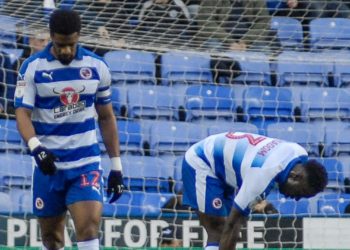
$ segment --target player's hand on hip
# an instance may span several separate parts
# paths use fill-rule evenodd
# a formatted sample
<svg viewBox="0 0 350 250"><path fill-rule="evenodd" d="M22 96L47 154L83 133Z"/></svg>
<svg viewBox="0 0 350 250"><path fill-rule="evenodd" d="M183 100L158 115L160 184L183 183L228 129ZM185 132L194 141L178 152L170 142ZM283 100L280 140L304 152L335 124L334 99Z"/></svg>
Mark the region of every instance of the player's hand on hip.
<svg viewBox="0 0 350 250"><path fill-rule="evenodd" d="M107 197L109 198L113 192L113 195L109 202L110 203L112 203L119 199L124 189L123 178L122 172L120 171L115 170L111 170L108 177L107 188Z"/></svg>
<svg viewBox="0 0 350 250"><path fill-rule="evenodd" d="M57 168L54 162L56 159L52 152L51 152L46 148L40 145L39 144L31 153L35 160L37 165L44 175L53 175L56 173L57 169Z"/></svg>

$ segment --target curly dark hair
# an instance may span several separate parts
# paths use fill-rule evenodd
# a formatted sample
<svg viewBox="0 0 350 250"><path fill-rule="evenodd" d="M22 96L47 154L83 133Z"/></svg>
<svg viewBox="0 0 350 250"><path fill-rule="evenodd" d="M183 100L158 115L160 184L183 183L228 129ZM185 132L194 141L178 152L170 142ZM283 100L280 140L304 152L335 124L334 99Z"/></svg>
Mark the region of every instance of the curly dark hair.
<svg viewBox="0 0 350 250"><path fill-rule="evenodd" d="M80 33L81 27L81 21L80 17L78 13L72 10L66 9L58 9L54 11L53 11L50 17L49 27L50 31L51 34L55 33L65 35L70 35L76 32Z"/></svg>
<svg viewBox="0 0 350 250"><path fill-rule="evenodd" d="M304 164L307 175L309 187L313 190L315 194L320 192L324 190L328 183L328 176L327 172L325 168L322 164L315 160L309 160Z"/></svg>

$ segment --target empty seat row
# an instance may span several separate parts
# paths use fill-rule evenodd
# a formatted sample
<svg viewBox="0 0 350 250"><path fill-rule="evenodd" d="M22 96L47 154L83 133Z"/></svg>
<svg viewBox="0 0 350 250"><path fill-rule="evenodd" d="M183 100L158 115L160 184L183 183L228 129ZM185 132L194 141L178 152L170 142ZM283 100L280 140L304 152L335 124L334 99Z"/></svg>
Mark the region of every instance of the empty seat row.
<svg viewBox="0 0 350 250"><path fill-rule="evenodd" d="M277 78L276 82L277 86L303 85L310 86L346 87L350 84L349 77L350 51L326 51L321 53L311 52L285 51L271 61L268 56L260 52L229 52L221 55L221 60L228 60L237 61L241 69L239 75L233 79L221 78L220 83L236 83L266 85L271 85L275 84L271 79L271 73L275 74ZM150 52L126 50L108 52L103 56L110 67L113 83L119 84L132 84L136 83L151 84L157 84L157 76L159 75L161 85L193 84L200 83L213 83L213 67L211 63L212 57L208 54L195 53L190 51L184 52L169 51L160 56L159 71L156 62L156 54Z"/></svg>
<svg viewBox="0 0 350 250"><path fill-rule="evenodd" d="M202 85L196 85L180 87L156 86L142 86L123 88L113 87L112 104L116 113L122 115L120 110L127 109L127 116L131 118L179 120L194 121L204 119L213 119L220 118L232 120L240 120L237 115L245 115L241 120L249 121L259 119L281 121L290 121L295 119L295 110L297 107L300 111L298 115L301 121L319 120L346 119L350 119L350 91L346 89L330 88L321 88L311 87L305 88L285 87L281 88L257 86L239 88L235 87L221 86L204 84ZM180 116L183 111L183 117Z"/></svg>
<svg viewBox="0 0 350 250"><path fill-rule="evenodd" d="M318 196L314 198L308 199L303 198L298 201L293 200L295 199L286 198L282 195L276 192L272 192L267 196L267 200L272 203L279 212L283 215L312 215L335 216L340 216L344 214L347 206L350 206L350 194L347 194L335 192L328 192L322 193Z"/></svg>

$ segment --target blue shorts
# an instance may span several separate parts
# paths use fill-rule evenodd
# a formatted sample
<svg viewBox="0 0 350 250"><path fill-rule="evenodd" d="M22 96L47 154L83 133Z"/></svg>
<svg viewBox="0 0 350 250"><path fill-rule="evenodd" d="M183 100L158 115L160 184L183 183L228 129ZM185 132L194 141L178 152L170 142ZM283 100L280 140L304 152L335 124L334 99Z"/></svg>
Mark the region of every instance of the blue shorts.
<svg viewBox="0 0 350 250"><path fill-rule="evenodd" d="M192 208L206 214L214 216L228 216L233 205L234 194L235 190L216 177L209 166L195 154L187 153L182 166L183 194L183 204L188 205Z"/></svg>
<svg viewBox="0 0 350 250"><path fill-rule="evenodd" d="M67 206L80 201L96 201L103 202L103 183L102 170L98 169L98 164L91 165L75 169L64 170L60 170L53 176L44 175L37 166L35 167L33 175L33 213L39 217L51 217L60 215L67 210Z"/></svg>

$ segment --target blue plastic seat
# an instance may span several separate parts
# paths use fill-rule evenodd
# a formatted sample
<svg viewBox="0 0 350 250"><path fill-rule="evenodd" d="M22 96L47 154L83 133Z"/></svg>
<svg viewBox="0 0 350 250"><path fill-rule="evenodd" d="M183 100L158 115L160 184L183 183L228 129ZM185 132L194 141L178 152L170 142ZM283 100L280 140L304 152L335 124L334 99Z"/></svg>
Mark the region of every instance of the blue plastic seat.
<svg viewBox="0 0 350 250"><path fill-rule="evenodd" d="M105 54L104 58L108 65L109 65L112 76L112 82L118 84L133 84L137 83L148 84L156 84L156 78L155 74L156 70L155 63L155 55L151 53L143 51L129 50L121 50L119 51L110 51Z"/></svg>
<svg viewBox="0 0 350 250"><path fill-rule="evenodd" d="M279 211L280 214L285 215L309 215L311 212L310 204L308 199L300 199L299 201L293 200L295 199L286 198L281 194L277 192L272 192L266 197L267 201L271 202L275 208Z"/></svg>
<svg viewBox="0 0 350 250"><path fill-rule="evenodd" d="M350 51L343 51L342 49L341 53L333 53L335 57L334 60L334 83L335 87L349 87L350 85L350 68L349 70L350 62Z"/></svg>
<svg viewBox="0 0 350 250"><path fill-rule="evenodd" d="M235 103L234 88L223 86L207 85L203 85L199 85L189 86L187 89L185 99L185 106L187 113L187 121L206 119L216 119L221 118L230 120L234 120L235 114Z"/></svg>
<svg viewBox="0 0 350 250"><path fill-rule="evenodd" d="M329 86L328 76L333 70L333 62L324 58L329 58L328 57L320 53L304 52L286 51L277 56L277 61L276 65L277 85L280 86Z"/></svg>
<svg viewBox="0 0 350 250"><path fill-rule="evenodd" d="M120 147L121 152L125 153L142 154L143 154L143 150L142 146L143 142L143 136L141 131L141 127L139 123L135 121L129 120L118 120L117 123L119 137ZM103 143L103 140L99 128L98 130L97 137L101 150L104 152L106 149Z"/></svg>
<svg viewBox="0 0 350 250"><path fill-rule="evenodd" d="M344 214L345 209L350 203L350 194L338 193L325 193L320 196L318 200L318 213L322 215L336 215L340 216L340 215Z"/></svg>
<svg viewBox="0 0 350 250"><path fill-rule="evenodd" d="M333 88L305 88L301 93L301 110L302 116L304 121L321 120L333 120L350 119L350 93L343 89Z"/></svg>
<svg viewBox="0 0 350 250"><path fill-rule="evenodd" d="M325 125L325 156L335 156L350 155L350 126L349 122L326 122Z"/></svg>
<svg viewBox="0 0 350 250"><path fill-rule="evenodd" d="M150 147L152 155L156 155L168 153L173 154L182 154L193 144L206 137L207 133L206 129L201 129L197 124L182 122L173 122L159 121L153 123L151 127L150 140Z"/></svg>
<svg viewBox="0 0 350 250"><path fill-rule="evenodd" d="M267 55L261 52L242 52L236 51L234 52L225 53L225 56L232 58L240 64L241 70L240 75L233 79L234 83L253 85L262 85L271 86L271 74L270 63L269 59Z"/></svg>
<svg viewBox="0 0 350 250"><path fill-rule="evenodd" d="M124 155L123 154L121 158L123 166L123 170L124 184L128 190L134 191L155 192L170 192L169 185L169 178L174 178L174 166L166 164L163 160L157 157L145 156ZM110 161L109 157L104 156L106 157L102 157L102 161L101 166L105 169L104 173L104 177L107 178L109 173Z"/></svg>
<svg viewBox="0 0 350 250"><path fill-rule="evenodd" d="M132 88L128 90L128 105L129 116L133 118L154 119L178 120L178 105L176 96L175 96L172 88L167 86L139 86L136 88Z"/></svg>
<svg viewBox="0 0 350 250"><path fill-rule="evenodd" d="M233 132L237 131L238 132L244 132L258 134L259 131L257 127L253 124L242 122L219 122L221 123L217 123L213 126L209 126L208 129L208 135L218 134L220 133L229 132Z"/></svg>
<svg viewBox="0 0 350 250"><path fill-rule="evenodd" d="M114 204L104 203L103 210L103 215L107 216L120 217L118 216L137 217L158 216L161 214L163 206L174 196L174 194L166 193L150 193L135 191L124 191L122 195L118 201Z"/></svg>
<svg viewBox="0 0 350 250"><path fill-rule="evenodd" d="M25 189L16 187L9 189L9 194L11 198L12 204L14 211L11 212L28 213L32 213L33 207L32 193L30 189Z"/></svg>
<svg viewBox="0 0 350 250"><path fill-rule="evenodd" d="M9 194L4 192L0 192L0 201L1 199L0 206L0 212L3 213L10 213L14 212L13 209L11 198Z"/></svg>
<svg viewBox="0 0 350 250"><path fill-rule="evenodd" d="M22 139L17 129L15 120L5 119L0 119L0 151L12 150L15 151L21 151L25 150L26 147L22 144Z"/></svg>
<svg viewBox="0 0 350 250"><path fill-rule="evenodd" d="M343 48L350 49L350 20L347 18L315 18L310 23L310 40L311 48L315 50L324 49L345 49Z"/></svg>
<svg viewBox="0 0 350 250"><path fill-rule="evenodd" d="M271 19L271 29L277 31L277 37L281 43L282 46L284 50L298 50L303 49L303 29L301 24L297 19L289 17L281 17L273 16Z"/></svg>
<svg viewBox="0 0 350 250"><path fill-rule="evenodd" d="M16 29L17 31L16 26L19 20L13 17L2 15L0 15L0 43L1 47L10 48L16 48Z"/></svg>
<svg viewBox="0 0 350 250"><path fill-rule="evenodd" d="M292 100L293 100L292 94L291 90L286 88L264 87L250 87L245 90L243 94L243 109L249 121L256 120L266 120L285 121L289 121L293 120L293 115L294 109Z"/></svg>
<svg viewBox="0 0 350 250"><path fill-rule="evenodd" d="M212 83L213 81L210 65L210 55L206 54L201 54L190 52L178 52L173 51L164 53L161 57L161 70L162 84L164 85L187 84Z"/></svg>
<svg viewBox="0 0 350 250"><path fill-rule="evenodd" d="M314 124L306 123L282 122L278 122L280 123L271 124L267 126L267 136L297 143L304 147L307 152L311 155L318 156L321 154L319 147L320 144L324 142L324 135L325 137L324 127L320 126L315 126Z"/></svg>
<svg viewBox="0 0 350 250"><path fill-rule="evenodd" d="M111 92L112 106L115 114L121 116L123 116L123 110L126 110L127 106L127 92L125 88L117 87L116 85L112 85L111 88Z"/></svg>
<svg viewBox="0 0 350 250"><path fill-rule="evenodd" d="M328 181L327 188L331 189L335 189L344 191L344 169L342 163L335 158L313 158L325 166L328 176Z"/></svg>
<svg viewBox="0 0 350 250"><path fill-rule="evenodd" d="M32 183L31 179L32 177L32 159L30 155L21 154L15 153L0 153L0 160L1 164L0 173L0 187L22 187L20 188L30 187Z"/></svg>

